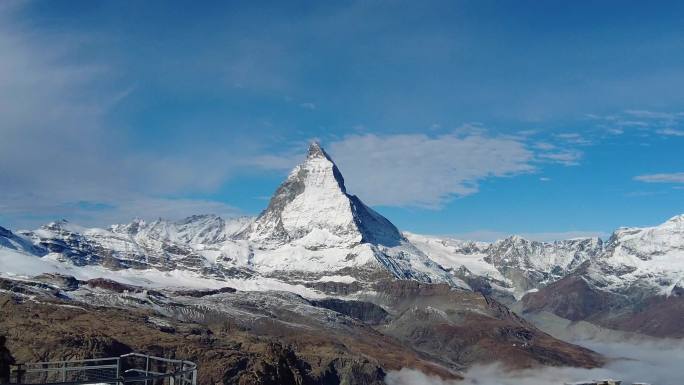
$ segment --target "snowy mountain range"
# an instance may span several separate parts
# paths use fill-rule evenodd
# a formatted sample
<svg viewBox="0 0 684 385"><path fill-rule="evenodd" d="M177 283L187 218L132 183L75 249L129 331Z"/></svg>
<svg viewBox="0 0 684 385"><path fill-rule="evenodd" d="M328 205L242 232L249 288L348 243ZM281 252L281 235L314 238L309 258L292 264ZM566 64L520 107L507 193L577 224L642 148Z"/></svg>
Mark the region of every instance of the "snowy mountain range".
<svg viewBox="0 0 684 385"><path fill-rule="evenodd" d="M428 283L446 283L455 288L478 291L509 304L568 276L581 276L593 289L638 298L679 293L684 285L684 215L677 216L654 228L620 228L605 242L598 238L575 239L552 242L537 242L514 236L491 243L466 241L400 232L391 222L346 191L342 175L330 156L315 142L310 146L306 159L294 169L274 193L267 208L256 218L245 217L225 219L212 215L195 215L176 222L159 219L151 222L140 220L103 229L78 227L65 221L53 222L35 230L14 232L0 227L0 274L29 276L47 272L68 273L82 279L113 275L136 284L168 287L173 286L216 287L228 281L235 286L266 290L276 288L313 296L343 292L347 294L367 290L380 278L410 279Z"/></svg>
<svg viewBox="0 0 684 385"><path fill-rule="evenodd" d="M136 220L128 224L114 225L107 229L81 228L65 221L53 222L36 230L13 233L5 229L2 237L16 252L69 266L95 266L114 271L131 270L193 273L200 278L215 279L255 278L264 277L292 283L313 282L371 283L380 278L390 277L430 282L444 282L456 287L469 288L466 284L436 263L407 240L391 222L367 206L358 198L346 192L343 177L332 160L318 144L310 146L306 159L294 169L275 193L266 209L256 218L240 218L225 220L213 215L197 215L175 222L160 219L149 223L142 220ZM20 271L5 257L2 271L18 274L40 273L29 270Z"/></svg>

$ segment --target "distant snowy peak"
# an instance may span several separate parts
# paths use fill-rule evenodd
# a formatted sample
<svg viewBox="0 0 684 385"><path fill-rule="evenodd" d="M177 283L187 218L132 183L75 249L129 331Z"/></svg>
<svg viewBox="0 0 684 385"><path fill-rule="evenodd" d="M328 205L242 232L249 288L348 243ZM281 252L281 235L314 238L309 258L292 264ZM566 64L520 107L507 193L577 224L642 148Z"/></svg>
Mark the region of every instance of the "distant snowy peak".
<svg viewBox="0 0 684 385"><path fill-rule="evenodd" d="M527 291L558 279L588 260L600 255L603 249L603 242L597 238L576 239L552 242L543 242L528 240L518 236L513 236L490 243L467 241L405 233L408 240L429 257L461 278L490 292L489 285L519 298ZM490 283L483 285L474 281L480 278Z"/></svg>
<svg viewBox="0 0 684 385"><path fill-rule="evenodd" d="M124 234L139 238L145 238L183 244L201 244L210 245L220 243L235 237L235 235L247 228L253 221L253 217L242 217L227 219L214 215L195 215L176 221L171 221L160 219L148 223L141 219L137 219L127 224L113 225L110 229L113 233Z"/></svg>
<svg viewBox="0 0 684 385"><path fill-rule="evenodd" d="M598 256L603 251L603 242L598 238L585 238L548 242L531 241L517 236L513 236L493 243L487 248L487 261L498 266L507 266L528 269L534 269L550 273L562 273L577 266L588 259Z"/></svg>
<svg viewBox="0 0 684 385"><path fill-rule="evenodd" d="M312 143L305 160L293 169L287 178L278 188L271 199L267 208L261 213L252 226L249 240L268 243L278 246L293 242L309 248L338 246L351 247L365 242L392 246L398 245L403 238L395 226L385 218L365 205L357 197L347 194L342 174L330 157L317 143Z"/></svg>
<svg viewBox="0 0 684 385"><path fill-rule="evenodd" d="M443 251L449 250L457 260L459 256L482 256L484 261L498 268L517 268L525 270L537 270L542 272L563 271L574 268L583 262L600 254L603 250L603 241L598 238L582 238L549 242L544 242L529 240L516 235L490 243L460 240L448 238L429 237L409 233L405 233L411 242L421 245L431 244L435 245L440 244Z"/></svg>
<svg viewBox="0 0 684 385"><path fill-rule="evenodd" d="M578 274L597 286L607 290L639 293L637 286L649 292L669 294L680 291L684 281L684 215L678 215L657 226L642 228L620 228L613 233L609 240L604 242L599 238L584 238L546 242L528 240L518 236L513 236L490 243L466 241L405 233L407 238L428 256L455 273L464 276L464 271L472 275L481 277L510 291L517 297L532 289L536 289L574 273Z"/></svg>
<svg viewBox="0 0 684 385"><path fill-rule="evenodd" d="M657 283L663 293L668 293L684 280L684 215L678 215L658 226L642 228L620 228L613 233L606 246L606 252L594 262L591 277L596 281L612 287L624 287L638 281L642 283Z"/></svg>
<svg viewBox="0 0 684 385"><path fill-rule="evenodd" d="M609 242L611 246L619 244L633 243L634 244L638 243L640 246L667 247L672 247L676 248L684 245L684 215L678 215L657 226L642 228L621 228L615 231L611 237Z"/></svg>
<svg viewBox="0 0 684 385"><path fill-rule="evenodd" d="M672 218L660 225L652 227L640 228L620 228L613 233L607 245L607 253L604 258L610 259L614 259L618 262L626 264L636 264L635 258L643 261L658 260L673 258L675 262L681 260L684 264L684 215L680 215Z"/></svg>
<svg viewBox="0 0 684 385"><path fill-rule="evenodd" d="M30 254L41 256L47 253L47 250L39 246L34 245L30 239L21 235L15 234L10 230L0 226L0 248L4 247L5 248Z"/></svg>

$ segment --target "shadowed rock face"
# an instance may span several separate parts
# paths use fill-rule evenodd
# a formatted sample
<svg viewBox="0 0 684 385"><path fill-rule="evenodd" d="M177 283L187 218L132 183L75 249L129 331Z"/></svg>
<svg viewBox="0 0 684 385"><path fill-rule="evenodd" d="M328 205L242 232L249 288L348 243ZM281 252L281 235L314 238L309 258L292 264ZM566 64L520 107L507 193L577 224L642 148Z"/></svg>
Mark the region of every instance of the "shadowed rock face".
<svg viewBox="0 0 684 385"><path fill-rule="evenodd" d="M579 275L568 276L541 289L537 292L527 294L521 301L525 312L549 311L561 317L574 321L587 320L599 314L610 310L611 306L615 306L620 302L625 302L622 298L594 287Z"/></svg>
<svg viewBox="0 0 684 385"><path fill-rule="evenodd" d="M0 383L10 383L10 366L15 364L15 360L5 345L6 343L6 338L4 335L0 335Z"/></svg>
<svg viewBox="0 0 684 385"><path fill-rule="evenodd" d="M656 297L651 297L640 303L632 307L628 313L600 321L605 326L616 329L636 332L657 337L678 338L684 338L684 329L682 326L682 320L684 320L684 298L675 296L660 296Z"/></svg>
<svg viewBox="0 0 684 385"><path fill-rule="evenodd" d="M195 290L183 290L174 292L176 295L194 297L198 297L196 298L202 297L224 293L232 293L236 292L236 289L229 287L224 287L217 289L207 289L203 290L199 289Z"/></svg>
<svg viewBox="0 0 684 385"><path fill-rule="evenodd" d="M369 302L348 300L348 301L332 298L321 300L311 301L314 306L318 306L326 308L362 321L370 325L376 325L381 324L388 320L390 316L382 307Z"/></svg>

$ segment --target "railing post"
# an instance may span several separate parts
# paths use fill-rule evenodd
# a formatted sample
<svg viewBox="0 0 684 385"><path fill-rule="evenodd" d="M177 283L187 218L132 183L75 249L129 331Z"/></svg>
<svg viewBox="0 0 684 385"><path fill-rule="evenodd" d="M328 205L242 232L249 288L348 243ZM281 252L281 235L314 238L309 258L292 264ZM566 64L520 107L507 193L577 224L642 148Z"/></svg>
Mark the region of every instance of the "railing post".
<svg viewBox="0 0 684 385"><path fill-rule="evenodd" d="M146 357L145 376L148 376L149 374L149 370L150 356L148 355L144 356ZM145 385L148 385L148 380L146 378L145 382Z"/></svg>
<svg viewBox="0 0 684 385"><path fill-rule="evenodd" d="M120 376L121 374L121 357L117 357L116 362L116 377L117 381L116 384L118 385L122 385L123 383L121 380Z"/></svg>
<svg viewBox="0 0 684 385"><path fill-rule="evenodd" d="M126 385L127 380L139 382L148 385L197 385L197 366L193 362L145 355L136 353L107 359L91 359L68 361L41 362L15 365L16 369L11 372L15 384L23 384L26 380L27 374L35 374L40 377L39 382L32 381L33 383L60 382L67 383L71 381L91 381L95 379L99 380L110 385ZM127 356L136 357L135 361L127 364L123 361ZM144 358L145 362L144 373L141 367L140 358ZM127 366L133 364L132 368L127 370ZM106 379L102 376L106 371ZM116 376L111 376L113 370ZM68 372L77 372L72 375ZM127 377L130 372L131 377Z"/></svg>
<svg viewBox="0 0 684 385"><path fill-rule="evenodd" d="M20 384L23 383L23 377L25 372L24 365L25 364L19 364L17 365L16 376L16 383Z"/></svg>

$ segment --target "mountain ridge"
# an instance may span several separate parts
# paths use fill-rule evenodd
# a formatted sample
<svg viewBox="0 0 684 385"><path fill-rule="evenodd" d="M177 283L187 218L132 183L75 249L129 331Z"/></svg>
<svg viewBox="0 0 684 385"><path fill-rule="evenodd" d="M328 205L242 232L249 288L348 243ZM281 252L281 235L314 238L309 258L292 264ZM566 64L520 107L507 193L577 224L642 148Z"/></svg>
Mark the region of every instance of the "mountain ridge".
<svg viewBox="0 0 684 385"><path fill-rule="evenodd" d="M556 310L555 305L580 292L594 293L601 298L629 298L611 306L636 308L659 296L679 296L684 290L684 215L677 215L659 225L645 228L623 227L615 230L609 239L583 238L547 242L531 241L515 235L493 242L475 242L401 232L386 218L364 204L360 198L347 193L342 174L331 158L319 144L313 142L304 161L294 168L275 192L268 206L259 216L225 219L215 215L196 215L175 221L157 219L149 222L140 219L106 228L84 228L65 221L52 222L35 230L14 232L0 227L0 264L4 274L82 271L86 278L112 272L135 283L140 281L163 285L165 275L173 278L169 285L215 285L229 281L244 287L279 288L313 296L344 293L348 295L372 289L375 282L385 279L406 279L429 283L445 283L455 289L476 291L510 305L530 296L538 296L528 311ZM593 315L594 309L577 304L575 314ZM552 300L545 300L543 296L547 287L568 288L548 295ZM571 277L582 280L551 286ZM253 283L268 282L259 287Z"/></svg>

